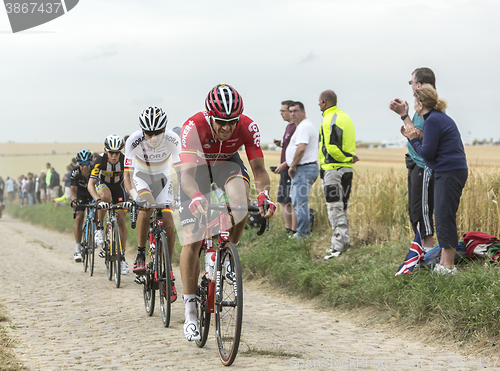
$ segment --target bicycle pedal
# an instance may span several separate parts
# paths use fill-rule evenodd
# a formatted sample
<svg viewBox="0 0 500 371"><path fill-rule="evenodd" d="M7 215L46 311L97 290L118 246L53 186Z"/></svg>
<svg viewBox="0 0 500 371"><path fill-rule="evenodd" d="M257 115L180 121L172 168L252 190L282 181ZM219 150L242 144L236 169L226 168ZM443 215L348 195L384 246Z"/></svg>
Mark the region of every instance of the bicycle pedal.
<svg viewBox="0 0 500 371"><path fill-rule="evenodd" d="M137 276L135 277L134 282L137 284L144 285L145 283L145 281L144 276L135 275Z"/></svg>

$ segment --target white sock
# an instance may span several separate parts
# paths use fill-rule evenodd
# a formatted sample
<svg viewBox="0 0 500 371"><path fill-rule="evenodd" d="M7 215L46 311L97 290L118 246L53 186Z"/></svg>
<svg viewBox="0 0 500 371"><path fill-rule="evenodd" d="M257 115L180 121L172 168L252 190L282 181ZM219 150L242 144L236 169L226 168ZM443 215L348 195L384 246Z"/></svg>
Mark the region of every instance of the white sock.
<svg viewBox="0 0 500 371"><path fill-rule="evenodd" d="M196 299L196 295L194 294L190 294L188 295L183 295L183 297L185 305L185 316L186 322L196 322L197 320Z"/></svg>
<svg viewBox="0 0 500 371"><path fill-rule="evenodd" d="M75 252L81 252L81 243L76 243L76 248Z"/></svg>

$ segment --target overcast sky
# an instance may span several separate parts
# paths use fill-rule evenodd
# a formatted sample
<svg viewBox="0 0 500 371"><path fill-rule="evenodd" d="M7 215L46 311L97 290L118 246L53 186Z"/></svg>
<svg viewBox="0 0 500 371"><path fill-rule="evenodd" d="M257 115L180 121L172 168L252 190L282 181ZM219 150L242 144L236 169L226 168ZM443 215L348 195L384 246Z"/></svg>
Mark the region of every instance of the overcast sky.
<svg viewBox="0 0 500 371"><path fill-rule="evenodd" d="M500 0L309 0L305 1L255 0L238 1L212 0L81 0L75 8L60 18L27 31L13 34L5 11L0 8L0 142L99 142L112 133L126 135L138 129L138 114L149 105L159 105L169 114L168 128L181 126L188 117L203 109L205 96L214 85L223 82L234 86L243 97L246 114L259 125L264 143L282 137L285 126L279 114L280 102L286 99L300 100L305 104L307 116L319 127L322 118L317 104L319 93L332 88L338 95L338 107L350 115L355 125L357 140L376 141L400 139L398 116L388 109L389 100L399 97L413 103L409 81L414 68L425 66L433 69L437 77L438 94L448 102L447 113L456 121L464 139L477 138L500 138L500 123L498 108L500 100L499 54L500 21Z"/></svg>

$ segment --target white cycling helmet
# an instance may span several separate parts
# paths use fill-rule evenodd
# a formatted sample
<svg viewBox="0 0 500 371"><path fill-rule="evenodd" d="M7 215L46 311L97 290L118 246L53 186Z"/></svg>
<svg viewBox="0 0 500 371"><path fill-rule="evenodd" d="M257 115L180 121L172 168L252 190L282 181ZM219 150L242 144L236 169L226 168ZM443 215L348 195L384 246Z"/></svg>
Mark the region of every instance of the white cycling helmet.
<svg viewBox="0 0 500 371"><path fill-rule="evenodd" d="M140 116L139 115L140 127L145 131L156 131L165 129L167 124L168 120L166 113L160 108L156 106L150 106L142 112Z"/></svg>
<svg viewBox="0 0 500 371"><path fill-rule="evenodd" d="M116 134L112 134L105 138L104 145L107 151L112 151L117 152L122 150L124 146L124 139Z"/></svg>

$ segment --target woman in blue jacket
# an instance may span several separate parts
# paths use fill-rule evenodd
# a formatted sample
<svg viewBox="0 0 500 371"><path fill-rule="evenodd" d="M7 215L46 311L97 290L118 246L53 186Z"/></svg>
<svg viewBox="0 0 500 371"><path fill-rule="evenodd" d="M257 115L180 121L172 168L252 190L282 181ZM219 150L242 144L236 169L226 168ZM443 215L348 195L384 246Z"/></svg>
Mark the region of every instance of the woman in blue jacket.
<svg viewBox="0 0 500 371"><path fill-rule="evenodd" d="M414 108L418 115L424 118L423 141L419 138L420 132L413 127L403 130L403 134L407 137L415 151L423 158L428 168L433 172L435 180L434 200L436 232L439 244L442 249L441 261L434 269L437 273L446 274L454 274L458 271L454 265L455 253L458 243L458 238L456 222L456 215L463 189L468 177L468 169L463 145L459 131L454 121L442 111L446 108L446 102L438 97L437 93L430 84L424 84L414 92L415 101Z"/></svg>

